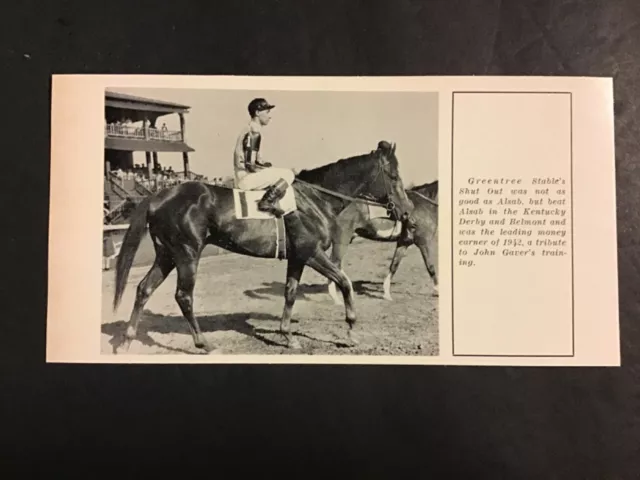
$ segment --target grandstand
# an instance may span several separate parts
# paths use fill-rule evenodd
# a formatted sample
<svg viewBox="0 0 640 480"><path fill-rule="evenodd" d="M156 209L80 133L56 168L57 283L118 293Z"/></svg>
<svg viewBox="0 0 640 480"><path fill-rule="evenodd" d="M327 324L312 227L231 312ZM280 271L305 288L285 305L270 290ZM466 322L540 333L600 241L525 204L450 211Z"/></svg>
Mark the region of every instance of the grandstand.
<svg viewBox="0 0 640 480"><path fill-rule="evenodd" d="M185 117L189 110L190 106L107 91L105 95L104 196L104 224L116 224L125 223L131 210L142 198L167 185L197 177L189 170L189 152L195 151L186 142L186 126ZM164 168L160 164L158 156L159 152L182 152L184 170L179 172ZM180 131L169 131L164 122L160 125L162 118L168 115L178 115L180 122ZM133 155L136 151L145 153L146 165L134 165Z"/></svg>
<svg viewBox="0 0 640 480"><path fill-rule="evenodd" d="M188 180L198 180L218 184L227 184L229 179L216 178L209 182L208 178L191 171L189 163L189 153L196 151L186 142L186 123L185 118L191 107L185 105L159 100L106 91L105 94L104 167L103 240L103 268L108 268L110 261L118 254L120 242L128 225L128 217L143 198L163 188ZM159 160L159 152L182 152L183 170L179 171L163 167ZM177 115L179 119L180 131L172 131L167 129L164 116ZM146 164L140 165L134 163L134 152L145 152Z"/></svg>

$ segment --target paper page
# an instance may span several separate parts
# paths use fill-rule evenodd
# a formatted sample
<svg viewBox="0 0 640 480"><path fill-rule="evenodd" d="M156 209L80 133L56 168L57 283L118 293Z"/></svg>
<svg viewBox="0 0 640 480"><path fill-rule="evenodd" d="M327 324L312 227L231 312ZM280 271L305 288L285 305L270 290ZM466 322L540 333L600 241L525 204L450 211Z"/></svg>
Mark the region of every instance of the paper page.
<svg viewBox="0 0 640 480"><path fill-rule="evenodd" d="M613 85L610 78L542 77L218 77L198 76L62 75L52 78L50 239L47 362L96 363L293 363L549 366L620 366L619 347L614 158ZM282 220L261 208L262 197L287 211ZM410 213L416 229L407 237L401 214ZM112 309L118 284L122 290L117 310ZM272 166L250 167L257 160Z"/></svg>

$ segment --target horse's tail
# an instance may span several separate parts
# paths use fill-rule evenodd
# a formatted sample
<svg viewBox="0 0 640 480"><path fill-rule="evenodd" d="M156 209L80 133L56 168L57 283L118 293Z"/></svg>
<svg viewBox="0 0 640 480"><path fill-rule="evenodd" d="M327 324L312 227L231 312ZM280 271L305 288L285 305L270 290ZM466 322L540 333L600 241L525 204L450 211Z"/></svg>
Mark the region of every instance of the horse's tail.
<svg viewBox="0 0 640 480"><path fill-rule="evenodd" d="M114 298L113 303L113 310L116 311L119 305L126 286L127 279L136 253L144 234L147 221L147 215L151 200L151 195L142 201L131 216L130 225L124 237L119 254L117 258L116 271L116 281Z"/></svg>

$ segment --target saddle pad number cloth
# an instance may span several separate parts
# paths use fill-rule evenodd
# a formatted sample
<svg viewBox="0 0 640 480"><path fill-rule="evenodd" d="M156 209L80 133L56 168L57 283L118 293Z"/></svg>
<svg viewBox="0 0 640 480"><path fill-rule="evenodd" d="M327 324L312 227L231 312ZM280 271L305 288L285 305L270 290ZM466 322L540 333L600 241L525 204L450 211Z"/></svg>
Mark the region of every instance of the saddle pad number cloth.
<svg viewBox="0 0 640 480"><path fill-rule="evenodd" d="M234 196L235 214L237 219L269 219L274 217L271 213L260 211L257 205L259 201L263 196L266 190L249 190L233 189ZM295 192L290 186L285 193L284 197L277 202L278 206L287 213L296 210Z"/></svg>

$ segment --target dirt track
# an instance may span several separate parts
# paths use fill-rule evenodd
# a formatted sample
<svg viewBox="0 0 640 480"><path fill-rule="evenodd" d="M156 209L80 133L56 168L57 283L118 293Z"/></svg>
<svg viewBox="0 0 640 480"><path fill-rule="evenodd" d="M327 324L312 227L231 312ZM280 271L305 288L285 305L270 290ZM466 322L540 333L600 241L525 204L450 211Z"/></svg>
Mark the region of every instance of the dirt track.
<svg viewBox="0 0 640 480"><path fill-rule="evenodd" d="M356 240L348 250L343 266L355 289L358 320L355 332L360 343L354 347L342 347L335 341L345 338L347 328L343 305L335 305L327 293L326 279L307 267L304 271L293 313L292 329L302 345L302 351L289 350L283 346L283 339L278 330L284 300L283 296L286 267L286 261L258 259L232 254L203 258L200 263L194 298L196 316L207 339L214 348L213 354L328 354L351 355L436 355L438 351L438 297L432 296L433 287L418 249L414 246L410 247L394 279L391 290L393 302L382 299L382 284L395 248L395 244ZM202 352L195 348L186 323L174 299L176 277L175 270L157 290L147 304L138 331L138 341L134 342L129 353L146 354L197 354ZM133 303L136 285L147 272L148 267L134 267L121 305L116 315L111 312L114 284L113 271L103 272L102 353L113 354L113 343L119 341L124 331Z"/></svg>

